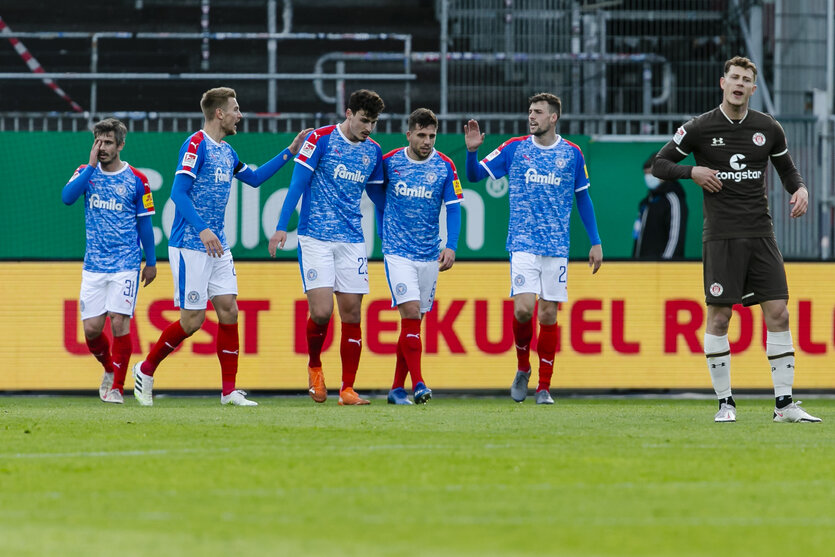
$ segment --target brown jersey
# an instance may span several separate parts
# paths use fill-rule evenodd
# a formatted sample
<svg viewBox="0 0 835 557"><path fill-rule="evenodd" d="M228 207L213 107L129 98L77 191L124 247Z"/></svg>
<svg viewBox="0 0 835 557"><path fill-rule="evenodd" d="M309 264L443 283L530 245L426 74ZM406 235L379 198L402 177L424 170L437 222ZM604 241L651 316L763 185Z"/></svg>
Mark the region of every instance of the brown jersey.
<svg viewBox="0 0 835 557"><path fill-rule="evenodd" d="M697 165L720 171L716 175L722 182L722 189L715 193L703 191L704 241L735 238L773 237L774 233L765 184L765 175L769 158L782 156L788 153L785 135L781 126L772 116L750 109L741 121L733 121L718 107L689 121L679 128L672 139L658 155L678 162L692 152Z"/></svg>

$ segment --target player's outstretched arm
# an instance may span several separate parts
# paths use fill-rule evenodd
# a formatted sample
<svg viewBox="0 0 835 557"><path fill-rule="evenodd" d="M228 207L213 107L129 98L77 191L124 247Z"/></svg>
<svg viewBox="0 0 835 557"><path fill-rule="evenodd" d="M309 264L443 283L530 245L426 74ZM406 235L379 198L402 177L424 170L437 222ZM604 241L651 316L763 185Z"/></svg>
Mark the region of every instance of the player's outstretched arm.
<svg viewBox="0 0 835 557"><path fill-rule="evenodd" d="M484 140L485 134L481 132L478 122L472 118L464 125L465 143L468 151L476 152L483 142Z"/></svg>
<svg viewBox="0 0 835 557"><path fill-rule="evenodd" d="M315 128L306 128L299 132L291 144L288 148L287 148L294 157L300 150L304 142L307 137Z"/></svg>

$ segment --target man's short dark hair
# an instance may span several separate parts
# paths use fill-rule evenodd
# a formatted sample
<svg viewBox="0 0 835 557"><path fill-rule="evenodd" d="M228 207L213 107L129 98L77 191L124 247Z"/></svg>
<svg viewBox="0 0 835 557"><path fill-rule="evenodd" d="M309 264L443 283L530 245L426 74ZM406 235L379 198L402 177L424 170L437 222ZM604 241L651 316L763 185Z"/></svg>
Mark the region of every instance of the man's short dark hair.
<svg viewBox="0 0 835 557"><path fill-rule="evenodd" d="M757 78L757 68L755 64L748 58L740 56L735 56L725 62L723 75L727 75L731 67L735 66L750 70L753 72L754 82Z"/></svg>
<svg viewBox="0 0 835 557"><path fill-rule="evenodd" d="M559 97L550 93L540 93L529 97L528 102L529 106L534 103L543 101L548 103L551 112L556 114L559 120L561 113L561 101Z"/></svg>
<svg viewBox="0 0 835 557"><path fill-rule="evenodd" d="M421 128L425 128L429 126L438 126L438 121L437 117L432 110L425 108L418 108L409 115L408 122L408 129L411 131L419 127Z"/></svg>
<svg viewBox="0 0 835 557"><path fill-rule="evenodd" d="M352 93L349 99L347 107L353 114L357 114L361 110L365 111L366 115L371 118L376 118L384 110L385 106L380 96L374 91L364 89L360 89Z"/></svg>
<svg viewBox="0 0 835 557"><path fill-rule="evenodd" d="M94 125L93 130L94 138L105 134L112 131L117 145L124 145L127 130L125 125L119 120L115 118L107 118L100 121Z"/></svg>

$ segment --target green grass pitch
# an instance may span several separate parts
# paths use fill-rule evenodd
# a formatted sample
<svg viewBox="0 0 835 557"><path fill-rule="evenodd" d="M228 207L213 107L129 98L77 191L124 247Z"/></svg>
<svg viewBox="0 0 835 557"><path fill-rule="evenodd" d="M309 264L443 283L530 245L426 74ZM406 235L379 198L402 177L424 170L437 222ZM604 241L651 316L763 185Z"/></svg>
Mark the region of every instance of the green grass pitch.
<svg viewBox="0 0 835 557"><path fill-rule="evenodd" d="M550 407L514 403L508 398L456 398L440 395L427 406L392 407L379 397L368 407L338 407L333 396L322 406L301 397L252 397L262 404L256 408L221 407L217 398L158 397L153 408L138 407L131 396L124 406L108 406L91 397L0 397L0 556L170 555L429 555L433 556L538 555L753 555L831 556L835 542L835 399L809 398L808 411L825 419L822 424L772 424L772 399L739 397L737 424L713 424L713 400L560 398Z"/></svg>

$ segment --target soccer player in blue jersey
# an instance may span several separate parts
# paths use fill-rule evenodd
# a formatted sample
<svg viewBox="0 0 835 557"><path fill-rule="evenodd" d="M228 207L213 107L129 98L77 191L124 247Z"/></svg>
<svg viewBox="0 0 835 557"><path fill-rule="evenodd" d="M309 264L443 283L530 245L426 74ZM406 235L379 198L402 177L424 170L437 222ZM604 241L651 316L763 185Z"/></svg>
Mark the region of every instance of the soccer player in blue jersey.
<svg viewBox="0 0 835 557"><path fill-rule="evenodd" d="M200 329L205 318L207 303L211 299L218 318L217 355L220 362L222 383L221 405L256 406L256 402L248 400L245 392L236 389L239 345L238 329L237 280L233 260L224 232L224 219L233 177L256 188L276 173L300 148L304 137L310 130L300 132L289 147L255 170L240 161L235 151L223 138L235 134L242 116L234 89L222 87L208 90L203 94L200 105L205 118L203 129L191 135L182 145L171 195L176 208L169 244L169 258L174 284L174 300L180 311L180 319L166 328L146 358L132 367L135 384L134 394L141 405L151 407L155 371L162 360L184 340Z"/></svg>
<svg viewBox="0 0 835 557"><path fill-rule="evenodd" d="M517 371L511 387L511 397L519 403L525 400L531 373L530 346L533 334L532 319L537 296L539 297L538 316L540 327L537 350L539 359L539 382L536 392L536 404L554 404L549 392L557 341L556 325L558 304L567 300L567 259L569 252L569 219L575 197L581 218L592 245L589 254L589 265L596 274L602 263L602 249L591 199L588 190L590 185L583 155L579 147L558 135L556 129L561 110L560 98L550 93L541 93L530 97L528 116L530 135L509 139L478 163L477 151L484 138L475 119L465 124L465 142L468 150L466 168L468 181L477 182L489 176L494 179L507 175L509 183L509 227L506 248L510 253L511 275L511 296L514 301L514 319L513 326L518 362Z"/></svg>
<svg viewBox="0 0 835 557"><path fill-rule="evenodd" d="M123 387L131 353L130 322L135 308L139 283L150 284L156 276L156 262L153 231L150 218L155 213L152 196L146 176L119 158L125 144L126 128L118 119L106 118L93 127L94 140L88 164L80 166L62 191L62 201L69 206L83 195L85 205L86 245L80 294L80 310L86 342L90 351L105 368L99 391L100 397L104 402L123 404ZM113 339L112 354L109 341L103 333L106 317L110 318ZM147 265L140 272L143 249Z"/></svg>
<svg viewBox="0 0 835 557"><path fill-rule="evenodd" d="M397 358L393 383L387 399L389 404L410 405L405 388L405 377L411 374L414 403L426 403L433 393L425 384L421 371L421 319L433 305L439 271L446 271L454 265L461 220L460 203L463 193L454 164L447 156L435 150L438 120L431 110L420 107L409 116L407 134L408 146L394 150L384 156L385 196L384 209L378 208L386 273L393 300L401 315L401 331L397 346ZM446 207L447 242L443 248L439 233L440 209Z"/></svg>
<svg viewBox="0 0 835 557"><path fill-rule="evenodd" d="M362 343L361 324L361 306L363 295L369 293L366 249L361 222L360 204L363 192L370 185L383 183L382 152L380 146L369 138L385 105L377 93L363 89L351 93L344 122L317 129L308 136L295 160L296 164L275 232L269 243L269 254L274 257L277 249L285 245L288 223L298 202L302 198L298 230L298 254L304 290L307 296L310 315L307 325L309 393L315 402L325 402L327 395L320 355L333 309L335 296L342 323L340 351L342 363L342 381L338 401L339 405L367 405L369 401L360 397L353 388L360 359ZM368 189L369 196L382 193L381 188ZM374 204L385 202L378 194Z"/></svg>

